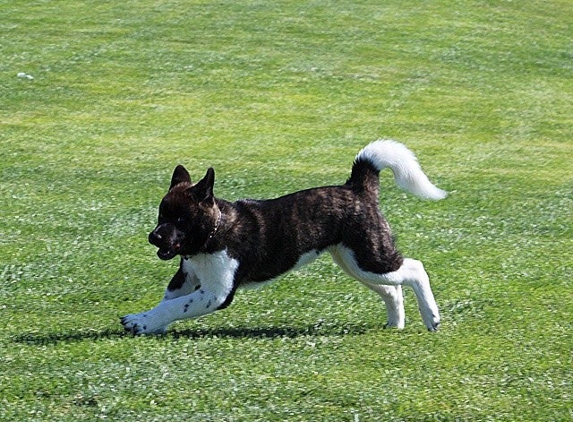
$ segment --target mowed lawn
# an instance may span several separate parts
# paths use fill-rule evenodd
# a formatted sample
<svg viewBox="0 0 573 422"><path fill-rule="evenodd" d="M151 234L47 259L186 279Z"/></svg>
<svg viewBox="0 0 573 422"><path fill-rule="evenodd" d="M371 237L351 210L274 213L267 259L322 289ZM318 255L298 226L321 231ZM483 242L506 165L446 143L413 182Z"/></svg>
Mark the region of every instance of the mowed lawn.
<svg viewBox="0 0 573 422"><path fill-rule="evenodd" d="M3 1L0 9L0 421L521 421L567 421L573 419L573 3L565 0L499 1L295 1ZM378 297L348 277L326 257L260 290L239 292L230 308L198 320L175 323L164 337L133 337L124 333L117 317L155 306L178 263L160 261L146 239L156 220L157 207L176 164L185 164L196 180L212 165L217 170L215 194L228 199L272 197L316 185L344 183L358 149L379 137L399 140L414 150L431 180L451 193L445 201L425 202L396 189L390 171L381 174L381 207L392 226L402 253L425 262L442 315L441 331L429 334L423 326L412 291L405 291L407 323L405 330L385 330L385 309Z"/></svg>

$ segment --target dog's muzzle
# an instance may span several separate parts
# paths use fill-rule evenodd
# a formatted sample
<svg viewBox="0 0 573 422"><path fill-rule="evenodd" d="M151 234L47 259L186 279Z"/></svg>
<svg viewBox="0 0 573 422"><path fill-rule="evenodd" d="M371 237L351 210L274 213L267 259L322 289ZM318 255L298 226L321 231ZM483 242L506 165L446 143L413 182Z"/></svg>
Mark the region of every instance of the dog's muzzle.
<svg viewBox="0 0 573 422"><path fill-rule="evenodd" d="M174 230L169 230L161 224L149 234L148 239L149 243L159 248L157 252L158 257L163 260L169 260L175 257L179 252L181 248L181 242L177 240L177 236Z"/></svg>

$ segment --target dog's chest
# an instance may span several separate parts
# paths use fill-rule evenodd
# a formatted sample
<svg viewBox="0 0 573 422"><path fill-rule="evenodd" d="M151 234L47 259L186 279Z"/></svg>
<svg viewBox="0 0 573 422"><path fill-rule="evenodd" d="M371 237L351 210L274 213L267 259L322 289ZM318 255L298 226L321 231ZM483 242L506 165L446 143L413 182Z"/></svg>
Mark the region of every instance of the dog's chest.
<svg viewBox="0 0 573 422"><path fill-rule="evenodd" d="M199 280L202 285L208 285L212 286L219 285L226 289L233 285L234 276L239 264L238 260L231 258L226 251L225 250L209 254L199 254L182 261L182 269L185 274L194 274Z"/></svg>

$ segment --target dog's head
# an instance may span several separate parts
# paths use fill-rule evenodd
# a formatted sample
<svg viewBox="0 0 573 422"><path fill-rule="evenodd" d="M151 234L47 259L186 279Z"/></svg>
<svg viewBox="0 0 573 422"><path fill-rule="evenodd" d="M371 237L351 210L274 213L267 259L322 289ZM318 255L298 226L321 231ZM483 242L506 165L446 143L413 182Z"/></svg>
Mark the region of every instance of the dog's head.
<svg viewBox="0 0 573 422"><path fill-rule="evenodd" d="M162 199L159 209L158 225L149 235L149 242L159 248L157 254L160 259L165 260L171 259L177 255L193 255L199 252L206 244L216 229L221 215L214 198L213 189L215 173L213 169L209 168L204 178L195 184L192 183L189 173L180 165L175 168L168 193Z"/></svg>

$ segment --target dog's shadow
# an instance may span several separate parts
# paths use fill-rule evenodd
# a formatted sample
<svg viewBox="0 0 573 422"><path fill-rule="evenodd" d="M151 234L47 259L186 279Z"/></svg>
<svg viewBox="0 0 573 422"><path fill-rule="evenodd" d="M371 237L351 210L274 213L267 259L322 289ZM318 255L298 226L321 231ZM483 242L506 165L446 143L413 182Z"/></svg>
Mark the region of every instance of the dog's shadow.
<svg viewBox="0 0 573 422"><path fill-rule="evenodd" d="M348 335L359 335L380 327L373 327L365 325L330 325L326 327L321 324L315 324L307 327L275 326L263 327L223 327L174 330L169 330L166 334L147 337L159 339L190 339L199 340L205 338L265 339L311 337L326 336L334 337ZM93 330L88 330L73 332L51 333L23 333L12 337L13 342L22 344L35 345L56 345L62 343L69 343L87 341L96 341L134 337L130 334L120 329L106 329L101 331Z"/></svg>

